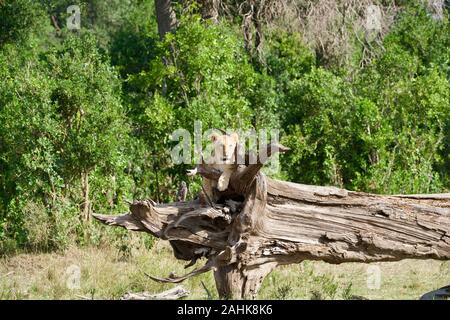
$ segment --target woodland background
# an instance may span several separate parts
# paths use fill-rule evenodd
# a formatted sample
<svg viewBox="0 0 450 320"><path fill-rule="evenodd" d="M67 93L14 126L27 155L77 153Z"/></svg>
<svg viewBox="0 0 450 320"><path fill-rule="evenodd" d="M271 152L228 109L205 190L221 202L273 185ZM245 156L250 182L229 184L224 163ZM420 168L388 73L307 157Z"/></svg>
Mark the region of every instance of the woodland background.
<svg viewBox="0 0 450 320"><path fill-rule="evenodd" d="M122 213L127 211L126 199L152 198L157 201L173 201L181 180L188 182L190 199L200 190L200 179L187 179L184 172L191 165L173 165L168 151L174 146L169 134L180 127L193 131L194 120L201 120L204 128L257 129L280 129L282 143L292 150L281 158L281 171L274 177L300 183L337 186L352 190L388 194L450 192L449 11L446 1L354 0L210 1L173 1L172 6L176 16L176 30L160 39L154 1L136 0L78 1L81 11L81 30L73 31L66 29L66 8L73 3L67 0L0 0L0 255L20 260L27 254L52 256L69 252L78 257L100 255L92 248L103 248L103 253L137 269L138 262L133 264L133 250L159 250L150 235L131 235L125 231L102 227L88 218L93 213ZM299 297L336 297L339 286L325 276L317 281L323 290L314 296L314 288ZM377 32L366 29L366 9L372 3L381 9L381 29ZM115 297L126 290L147 288L140 275L138 280L125 283L114 292L104 291L104 296ZM4 284L10 293L0 297L14 298L27 297L31 288L23 290L10 283ZM292 298L292 288L276 286L267 297ZM65 288L60 295L41 289L37 285L35 297L66 297ZM17 270L16 260L3 260L0 270ZM350 297L351 281L346 283L339 296ZM449 264L436 265L442 275L450 272ZM97 280L82 290L90 292L98 286Z"/></svg>

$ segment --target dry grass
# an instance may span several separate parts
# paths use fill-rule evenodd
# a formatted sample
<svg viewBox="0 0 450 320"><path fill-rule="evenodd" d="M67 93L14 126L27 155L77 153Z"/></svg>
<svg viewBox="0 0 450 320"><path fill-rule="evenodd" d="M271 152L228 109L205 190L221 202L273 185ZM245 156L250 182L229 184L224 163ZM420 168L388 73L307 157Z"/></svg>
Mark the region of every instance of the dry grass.
<svg viewBox="0 0 450 320"><path fill-rule="evenodd" d="M71 299L94 298L117 299L127 292L138 292L142 291L159 292L170 288L174 285L156 283L146 277L144 272L160 276L166 276L172 271L179 275L184 273L183 263L175 259L166 243L160 241L149 251L142 247L134 248L126 254L112 247L94 248L71 248L62 253L21 254L0 259L0 299ZM367 284L367 264L349 263L336 266L320 262L310 262L279 268L267 277L259 295L260 299L349 299L359 296L371 299L416 299L426 292L450 284L450 262L405 260L400 262L386 263L378 263L381 273L381 285L379 289L368 289ZM208 299L207 294L200 282L203 281L211 293L213 298L217 299L213 276L210 272L186 281L184 285L191 293L188 299ZM72 270L77 265L81 272L79 288L70 289L71 274L66 272Z"/></svg>

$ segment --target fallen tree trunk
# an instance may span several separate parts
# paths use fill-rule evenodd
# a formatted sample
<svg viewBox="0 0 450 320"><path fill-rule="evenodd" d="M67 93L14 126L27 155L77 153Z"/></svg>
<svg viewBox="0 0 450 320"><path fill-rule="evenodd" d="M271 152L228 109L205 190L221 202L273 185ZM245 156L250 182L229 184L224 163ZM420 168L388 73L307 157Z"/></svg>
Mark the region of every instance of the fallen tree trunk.
<svg viewBox="0 0 450 320"><path fill-rule="evenodd" d="M265 276L279 265L298 263L304 260L320 260L332 263L355 262L394 261L407 258L449 260L450 256L450 194L412 195L387 196L350 191L333 187L312 186L269 179L259 171L263 163L240 166L232 175L228 189L220 194L221 198L213 207L202 205L199 201L177 202L166 204L156 204L150 200L134 201L130 206L130 213L118 216L94 215L96 219L109 225L121 226L130 230L147 232L171 242L176 258L191 261L190 266L199 258L206 257L208 262L201 268L181 277L160 278L152 277L157 281L180 282L189 277L213 269L219 296L231 298L254 298ZM208 178L217 179L221 173L200 164L198 173ZM278 146L280 152L287 151L282 146Z"/></svg>

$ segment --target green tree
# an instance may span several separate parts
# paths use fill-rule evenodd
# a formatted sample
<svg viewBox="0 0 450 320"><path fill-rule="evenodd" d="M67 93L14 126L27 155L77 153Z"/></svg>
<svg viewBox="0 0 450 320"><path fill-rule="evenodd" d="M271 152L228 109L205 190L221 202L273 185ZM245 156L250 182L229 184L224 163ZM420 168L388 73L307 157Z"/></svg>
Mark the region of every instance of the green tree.
<svg viewBox="0 0 450 320"><path fill-rule="evenodd" d="M44 11L34 0L16 0L12 1L0 1L0 48L7 43L20 43L26 40L36 28L41 28L45 23Z"/></svg>
<svg viewBox="0 0 450 320"><path fill-rule="evenodd" d="M129 128L120 96L120 82L117 74L97 51L95 38L87 34L81 37L73 36L66 39L59 48L52 48L44 57L37 52L24 52L11 48L0 53L0 72L4 81L0 91L0 188L2 203L0 234L16 239L19 244L25 244L29 236L28 231L23 226L28 217L26 208L31 202L44 208L50 217L70 208L75 208L75 215L79 203L85 218L89 218L91 210L90 198L94 193L97 209L108 209L108 201L116 201L122 182L127 180L124 170L129 162L127 152ZM90 189L90 177L95 186ZM130 186L122 186L127 192Z"/></svg>

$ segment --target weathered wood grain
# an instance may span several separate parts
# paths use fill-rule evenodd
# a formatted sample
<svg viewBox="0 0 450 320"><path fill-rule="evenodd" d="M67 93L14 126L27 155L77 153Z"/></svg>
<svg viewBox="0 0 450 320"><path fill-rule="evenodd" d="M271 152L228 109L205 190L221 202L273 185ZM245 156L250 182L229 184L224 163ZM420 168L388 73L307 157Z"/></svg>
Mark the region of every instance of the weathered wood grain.
<svg viewBox="0 0 450 320"><path fill-rule="evenodd" d="M118 216L94 215L95 218L106 224L124 227L133 231L144 231L171 242L176 258L191 261L190 265L202 257L207 259L205 266L180 277L154 278L159 281L179 282L191 276L213 269L219 295L223 297L244 298L255 297L264 277L278 265L296 263L306 260L320 260L332 263L355 262L394 261L407 258L450 260L450 194L410 195L380 195L351 191L334 187L305 185L269 179L260 172L262 163L240 165L231 177L228 190L221 193L222 198L214 207L204 206L197 201L177 202L166 204L156 204L150 201L134 201L130 206L130 213ZM197 169L198 173L211 179L217 179L221 173L200 164ZM278 151L284 152L288 149L281 146Z"/></svg>

